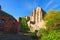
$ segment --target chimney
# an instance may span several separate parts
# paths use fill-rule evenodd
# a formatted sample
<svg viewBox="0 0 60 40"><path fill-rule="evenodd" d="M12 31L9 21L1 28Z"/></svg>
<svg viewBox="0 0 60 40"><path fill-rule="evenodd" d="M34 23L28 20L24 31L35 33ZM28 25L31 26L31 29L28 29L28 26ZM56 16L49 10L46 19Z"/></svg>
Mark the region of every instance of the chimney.
<svg viewBox="0 0 60 40"><path fill-rule="evenodd" d="M21 17L20 17L16 20L19 22L21 22Z"/></svg>
<svg viewBox="0 0 60 40"><path fill-rule="evenodd" d="M17 20L18 23L17 26L18 24L17 31L20 32L21 24L21 18L20 16Z"/></svg>

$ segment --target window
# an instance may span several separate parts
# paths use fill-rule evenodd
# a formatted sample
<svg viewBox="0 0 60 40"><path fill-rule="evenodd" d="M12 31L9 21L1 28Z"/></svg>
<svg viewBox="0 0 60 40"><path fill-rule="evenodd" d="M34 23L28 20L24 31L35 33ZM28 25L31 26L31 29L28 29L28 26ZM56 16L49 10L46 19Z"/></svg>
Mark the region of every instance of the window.
<svg viewBox="0 0 60 40"><path fill-rule="evenodd" d="M0 20L0 27L1 29L4 25L4 20Z"/></svg>

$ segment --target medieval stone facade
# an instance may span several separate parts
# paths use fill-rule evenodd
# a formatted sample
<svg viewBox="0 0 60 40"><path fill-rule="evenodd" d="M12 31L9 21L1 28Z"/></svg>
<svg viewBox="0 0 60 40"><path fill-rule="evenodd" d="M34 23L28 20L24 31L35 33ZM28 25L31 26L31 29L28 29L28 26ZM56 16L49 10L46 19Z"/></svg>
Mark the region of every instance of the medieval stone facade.
<svg viewBox="0 0 60 40"><path fill-rule="evenodd" d="M30 16L30 21L29 19L28 24L29 28L33 28L33 30L39 30L41 28L45 28L44 20L43 20L45 13L42 8L38 7L34 10L33 11Z"/></svg>
<svg viewBox="0 0 60 40"><path fill-rule="evenodd" d="M21 19L19 17L17 21L12 15L11 15L7 13L2 10L1 9L1 5L0 7L0 31L11 32L19 32L20 31L21 23Z"/></svg>

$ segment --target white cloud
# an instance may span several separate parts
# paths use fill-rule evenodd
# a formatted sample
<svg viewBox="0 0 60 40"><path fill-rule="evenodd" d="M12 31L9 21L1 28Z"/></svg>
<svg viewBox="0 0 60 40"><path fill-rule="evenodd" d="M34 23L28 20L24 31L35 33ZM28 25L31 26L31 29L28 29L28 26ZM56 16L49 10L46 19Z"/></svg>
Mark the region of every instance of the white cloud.
<svg viewBox="0 0 60 40"><path fill-rule="evenodd" d="M50 0L46 6L45 8L46 10L48 6L53 3L53 0Z"/></svg>

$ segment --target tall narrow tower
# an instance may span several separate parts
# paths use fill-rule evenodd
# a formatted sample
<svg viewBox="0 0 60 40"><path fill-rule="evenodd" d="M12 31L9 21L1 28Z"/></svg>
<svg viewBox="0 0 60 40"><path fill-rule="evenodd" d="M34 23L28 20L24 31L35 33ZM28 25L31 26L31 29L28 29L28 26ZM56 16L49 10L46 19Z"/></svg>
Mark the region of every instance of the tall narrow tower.
<svg viewBox="0 0 60 40"><path fill-rule="evenodd" d="M44 18L45 13L42 8L38 7L37 7L35 11L35 16L36 14L35 19L35 21L36 23L41 21L42 19L43 21L43 16Z"/></svg>
<svg viewBox="0 0 60 40"><path fill-rule="evenodd" d="M38 7L34 10L33 10L32 14L31 12L30 20L36 23L41 22L42 21L45 14L45 13L42 8Z"/></svg>

